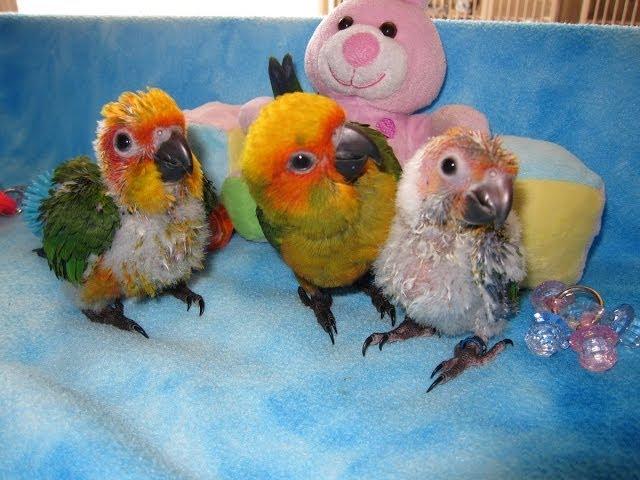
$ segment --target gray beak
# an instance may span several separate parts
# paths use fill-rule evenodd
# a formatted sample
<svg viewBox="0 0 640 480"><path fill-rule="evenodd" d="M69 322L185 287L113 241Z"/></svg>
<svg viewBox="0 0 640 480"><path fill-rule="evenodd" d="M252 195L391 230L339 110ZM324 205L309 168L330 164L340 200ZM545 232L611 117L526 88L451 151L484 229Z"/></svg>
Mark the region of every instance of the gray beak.
<svg viewBox="0 0 640 480"><path fill-rule="evenodd" d="M472 185L465 195L465 207L463 217L466 222L471 225L485 225L493 223L497 227L503 225L511 210L513 198L513 177L493 169L489 169L485 175L484 179L480 182Z"/></svg>
<svg viewBox="0 0 640 480"><path fill-rule="evenodd" d="M188 173L192 173L193 169L193 159L191 151L185 138L180 132L173 132L170 138L161 144L159 146L154 156L154 160L160 172L163 182L176 182L182 179Z"/></svg>
<svg viewBox="0 0 640 480"><path fill-rule="evenodd" d="M336 156L335 163L336 169L345 179L349 183L355 182L364 172L366 162L370 158L380 165L382 160L378 148L357 124L347 122L342 127L336 148Z"/></svg>

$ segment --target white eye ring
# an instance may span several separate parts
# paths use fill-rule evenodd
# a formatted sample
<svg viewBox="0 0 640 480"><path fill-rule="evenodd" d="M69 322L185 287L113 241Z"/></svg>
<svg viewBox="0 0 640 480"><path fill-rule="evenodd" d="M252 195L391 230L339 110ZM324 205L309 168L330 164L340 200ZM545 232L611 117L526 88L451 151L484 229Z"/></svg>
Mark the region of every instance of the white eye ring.
<svg viewBox="0 0 640 480"><path fill-rule="evenodd" d="M113 147L116 152L121 156L127 158L132 156L136 154L138 150L137 144L133 136L128 130L123 129L116 132L113 138Z"/></svg>
<svg viewBox="0 0 640 480"><path fill-rule="evenodd" d="M317 163L317 158L312 154L308 152L302 151L300 152L296 152L291 155L287 164L287 168L294 173L299 174L305 174L313 170Z"/></svg>

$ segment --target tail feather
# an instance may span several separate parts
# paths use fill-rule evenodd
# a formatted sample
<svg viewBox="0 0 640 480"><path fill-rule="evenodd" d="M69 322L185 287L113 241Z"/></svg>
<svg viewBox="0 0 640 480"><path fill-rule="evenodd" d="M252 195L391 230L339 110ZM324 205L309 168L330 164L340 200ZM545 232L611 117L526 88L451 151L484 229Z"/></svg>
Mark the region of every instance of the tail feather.
<svg viewBox="0 0 640 480"><path fill-rule="evenodd" d="M268 70L274 98L275 97L288 93L300 92L303 91L295 72L295 71L291 54L286 54L283 59L282 64L274 57L270 56Z"/></svg>
<svg viewBox="0 0 640 480"><path fill-rule="evenodd" d="M48 198L52 183L53 171L48 171L38 176L25 190L22 202L22 212L23 218L28 227L37 237L42 238L42 234L43 225L40 216L40 207L44 199Z"/></svg>

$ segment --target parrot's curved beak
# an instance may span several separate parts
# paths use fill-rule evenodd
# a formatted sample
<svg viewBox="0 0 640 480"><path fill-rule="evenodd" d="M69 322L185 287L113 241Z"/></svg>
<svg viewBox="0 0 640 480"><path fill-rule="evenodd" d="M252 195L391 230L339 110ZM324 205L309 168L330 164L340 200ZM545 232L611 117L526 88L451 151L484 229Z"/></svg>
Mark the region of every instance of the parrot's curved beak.
<svg viewBox="0 0 640 480"><path fill-rule="evenodd" d="M193 169L193 157L190 149L185 137L181 133L174 131L169 139L160 144L154 156L155 162L160 172L163 182L176 182L182 179L188 173L192 173Z"/></svg>
<svg viewBox="0 0 640 480"><path fill-rule="evenodd" d="M359 128L357 124L347 122L340 129L337 136L335 166L336 170L350 183L355 182L364 172L367 160L371 159L379 165L382 163L380 152L374 142Z"/></svg>
<svg viewBox="0 0 640 480"><path fill-rule="evenodd" d="M485 175L484 179L480 182L475 184L465 193L464 200L465 203L463 217L464 221L471 225L485 225L493 223L497 227L503 225L511 210L513 199L513 176L507 174L494 169L489 169Z"/></svg>

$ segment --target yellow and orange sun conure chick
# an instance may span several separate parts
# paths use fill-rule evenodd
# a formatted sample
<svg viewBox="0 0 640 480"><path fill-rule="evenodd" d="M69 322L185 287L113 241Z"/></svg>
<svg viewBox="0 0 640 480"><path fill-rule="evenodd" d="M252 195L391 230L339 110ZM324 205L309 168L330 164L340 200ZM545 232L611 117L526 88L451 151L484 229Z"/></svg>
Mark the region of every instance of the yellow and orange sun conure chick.
<svg viewBox="0 0 640 480"><path fill-rule="evenodd" d="M155 296L163 292L169 292L190 306L194 301L199 304L201 316L204 309L204 300L185 285L193 270L203 269L208 235L205 200L216 198L209 181L204 178L200 163L192 153L185 136L185 120L182 112L174 100L161 89L153 88L144 91L123 93L117 100L103 107L94 144L97 165L85 157L75 158L61 165L54 171L46 197L40 202L37 210L43 236L43 254L56 275L76 285L80 304L85 314L90 320L147 335L142 327L124 315L121 298Z"/></svg>
<svg viewBox="0 0 640 480"><path fill-rule="evenodd" d="M370 269L388 235L395 209L394 202L400 166L381 133L366 126L346 121L344 110L332 99L312 93L289 93L279 97L264 107L249 130L242 156L242 172L257 206L257 215L267 240L280 252L284 261L293 271L299 283L298 293L303 303L314 311L317 320L333 341L337 329L331 309L332 297L326 289L356 285L370 295L382 318L386 313L395 321L395 309L371 283Z"/></svg>

